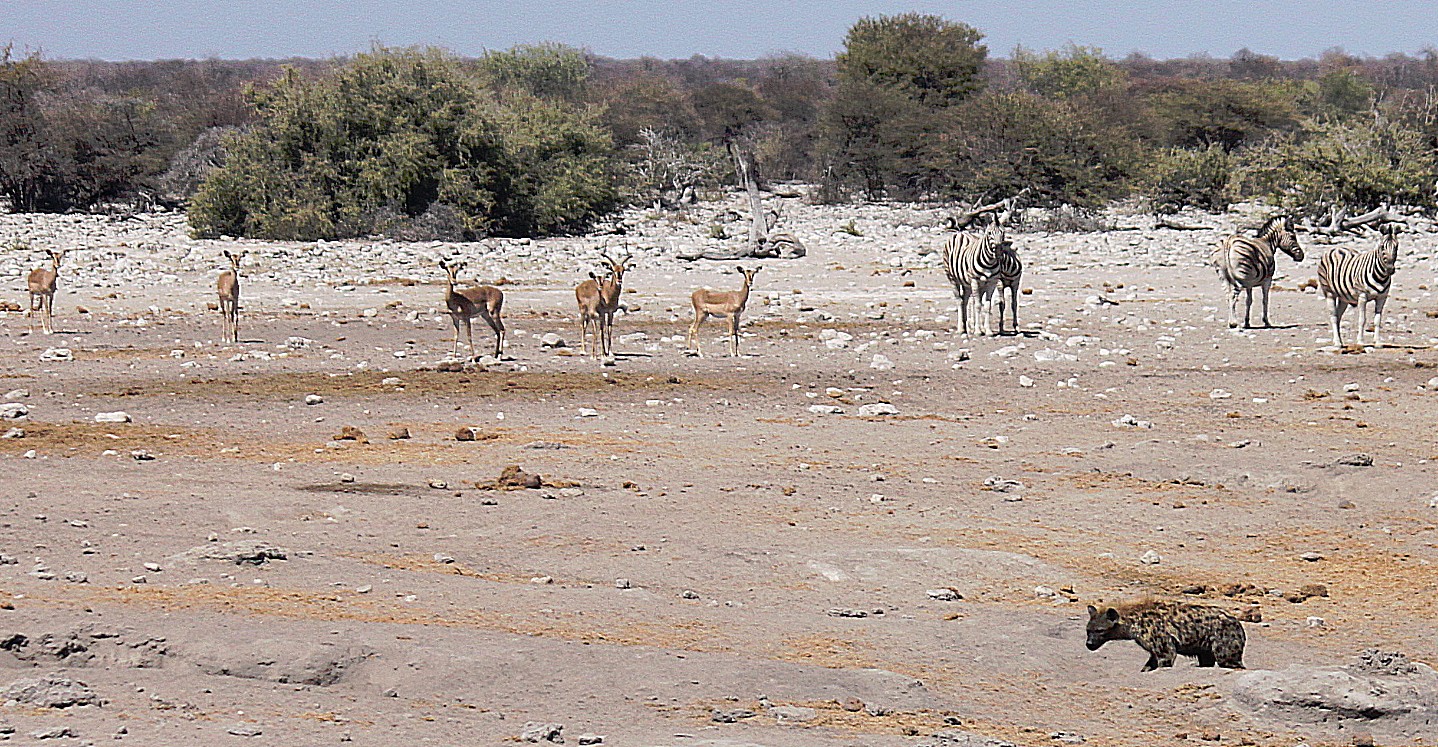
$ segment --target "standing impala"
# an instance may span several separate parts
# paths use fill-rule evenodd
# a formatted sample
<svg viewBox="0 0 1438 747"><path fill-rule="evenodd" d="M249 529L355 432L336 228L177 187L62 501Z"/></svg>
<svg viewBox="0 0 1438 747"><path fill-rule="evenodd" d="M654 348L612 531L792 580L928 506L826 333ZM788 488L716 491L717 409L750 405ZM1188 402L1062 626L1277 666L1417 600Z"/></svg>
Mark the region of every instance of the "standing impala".
<svg viewBox="0 0 1438 747"><path fill-rule="evenodd" d="M475 358L471 322L474 317L481 317L491 328L495 335L494 357L500 358L505 337L505 328L501 319L501 313L504 297L502 291L492 286L482 286L461 290L455 288L458 273L466 266L461 263L451 265L442 260L438 264L447 272L447 284L445 302L455 330L452 357L458 357L460 331L462 326L467 341L471 360Z"/></svg>
<svg viewBox="0 0 1438 747"><path fill-rule="evenodd" d="M222 316L222 333L223 341L229 343L238 343L238 320L240 297L240 278L239 269L241 260L246 252L232 253L226 250L222 254L228 262L230 269L223 271L219 276L216 284L219 304L219 310Z"/></svg>
<svg viewBox="0 0 1438 747"><path fill-rule="evenodd" d="M603 275L590 274L590 279L579 284L575 290L581 325L581 349L590 351L592 355L606 357L612 355L612 330L613 318L619 307L623 276L632 260L632 253L617 261L602 252L601 257L609 264L609 272ZM595 347L589 347L588 334L590 325L594 326Z"/></svg>
<svg viewBox="0 0 1438 747"><path fill-rule="evenodd" d="M736 291L716 291L705 288L698 289L693 292L691 298L695 316L688 333L688 347L702 358L702 353L696 339L700 325L710 316L727 317L729 332L729 344L731 356L738 356L740 318L745 308L749 294L753 277L761 268L756 266L751 270L746 270L741 267L736 268L744 277L741 288Z"/></svg>
<svg viewBox="0 0 1438 747"><path fill-rule="evenodd" d="M49 268L42 267L32 270L27 279L27 284L30 297L30 309L27 315L31 319L30 328L33 333L35 313L39 311L42 328L45 334L53 334L52 316L54 295L57 289L59 268L66 251L47 250L52 263Z"/></svg>

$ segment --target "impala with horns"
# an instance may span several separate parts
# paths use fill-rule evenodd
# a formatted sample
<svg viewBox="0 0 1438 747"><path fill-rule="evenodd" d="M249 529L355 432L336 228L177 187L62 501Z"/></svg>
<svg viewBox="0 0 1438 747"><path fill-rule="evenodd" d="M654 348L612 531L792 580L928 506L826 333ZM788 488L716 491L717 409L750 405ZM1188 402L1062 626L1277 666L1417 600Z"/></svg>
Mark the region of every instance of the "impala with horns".
<svg viewBox="0 0 1438 747"><path fill-rule="evenodd" d="M608 270L602 274L590 273L589 279L582 282L576 287L575 292L581 327L581 350L596 356L609 357L612 353L612 330L613 318L619 307L624 273L629 269L633 254L627 254L621 259L616 261L605 253L600 254L608 265ZM589 331L592 325L594 332L594 343L592 348L589 343Z"/></svg>

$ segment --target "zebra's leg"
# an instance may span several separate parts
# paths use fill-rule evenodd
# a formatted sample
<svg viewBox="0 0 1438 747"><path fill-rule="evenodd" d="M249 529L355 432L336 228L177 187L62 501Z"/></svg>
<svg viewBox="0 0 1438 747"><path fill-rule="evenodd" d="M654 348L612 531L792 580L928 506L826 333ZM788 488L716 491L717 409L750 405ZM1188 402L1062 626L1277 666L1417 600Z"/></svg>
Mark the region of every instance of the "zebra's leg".
<svg viewBox="0 0 1438 747"><path fill-rule="evenodd" d="M1232 329L1238 327L1237 318L1237 308L1239 296L1242 291L1241 287L1234 285L1230 285L1230 309L1228 319L1228 327Z"/></svg>
<svg viewBox="0 0 1438 747"><path fill-rule="evenodd" d="M1010 293L1010 311L1012 318L1014 332L1015 336L1019 334L1019 324L1017 314L1017 310L1019 290L1018 284L1016 283L1009 287Z"/></svg>
<svg viewBox="0 0 1438 747"><path fill-rule="evenodd" d="M1358 315L1359 323L1357 335L1357 344L1361 346L1363 343L1364 336L1368 328L1368 311L1370 298L1365 294L1359 295L1358 306Z"/></svg>
<svg viewBox="0 0 1438 747"><path fill-rule="evenodd" d="M969 316L970 292L967 288L959 294L960 302L960 329L961 333L964 337L968 337L970 333L969 328Z"/></svg>
<svg viewBox="0 0 1438 747"><path fill-rule="evenodd" d="M1245 311L1243 329L1249 329L1252 327L1251 322L1251 308L1253 300L1253 288L1249 287L1244 290L1245 294Z"/></svg>
<svg viewBox="0 0 1438 747"><path fill-rule="evenodd" d="M1266 281L1262 285L1262 319L1264 328L1271 328L1272 326L1269 317L1269 300L1272 281L1271 279Z"/></svg>
<svg viewBox="0 0 1438 747"><path fill-rule="evenodd" d="M1342 318L1347 310L1347 305L1341 298L1335 297L1332 300L1332 308L1331 319L1333 344L1342 348L1341 327Z"/></svg>
<svg viewBox="0 0 1438 747"><path fill-rule="evenodd" d="M1373 299L1373 347L1378 347L1378 332L1383 326L1383 304L1388 304L1388 295L1385 294Z"/></svg>

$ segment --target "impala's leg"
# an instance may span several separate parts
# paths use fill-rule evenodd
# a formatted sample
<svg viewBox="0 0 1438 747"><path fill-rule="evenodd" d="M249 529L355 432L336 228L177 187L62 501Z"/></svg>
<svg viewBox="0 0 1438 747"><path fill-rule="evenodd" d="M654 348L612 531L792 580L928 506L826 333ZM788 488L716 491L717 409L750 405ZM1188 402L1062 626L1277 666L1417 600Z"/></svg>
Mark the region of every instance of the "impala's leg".
<svg viewBox="0 0 1438 747"><path fill-rule="evenodd" d="M702 357L702 346L696 343L696 338L699 329L703 321L707 318L707 315L696 307L695 312L695 317L688 330L688 335L687 346L689 350L693 350L699 357Z"/></svg>
<svg viewBox="0 0 1438 747"><path fill-rule="evenodd" d="M486 322L490 327L495 335L495 340L494 357L500 359L504 340L504 327L501 319L497 316L487 311L483 311L482 314Z"/></svg>
<svg viewBox="0 0 1438 747"><path fill-rule="evenodd" d="M1373 299L1373 347L1378 347L1378 331L1383 329L1383 304L1388 304L1388 295L1385 294Z"/></svg>
<svg viewBox="0 0 1438 747"><path fill-rule="evenodd" d="M730 348L731 357L738 357L739 353L739 334L740 316L738 312L730 313L728 320L729 324Z"/></svg>
<svg viewBox="0 0 1438 747"><path fill-rule="evenodd" d="M613 355L613 330L614 312L610 311L605 313L605 344L604 353L606 357Z"/></svg>
<svg viewBox="0 0 1438 747"><path fill-rule="evenodd" d="M476 355L473 341L472 330L472 317L465 315L463 318L464 329L469 356L468 360L472 361L476 359Z"/></svg>
<svg viewBox="0 0 1438 747"><path fill-rule="evenodd" d="M1268 328L1272 326L1269 317L1269 299L1272 279L1265 281L1262 285L1262 319L1264 327Z"/></svg>
<svg viewBox="0 0 1438 747"><path fill-rule="evenodd" d="M53 301L54 297L53 293L47 293L44 297L44 308L43 313L44 333L49 334L54 334L53 321Z"/></svg>
<svg viewBox="0 0 1438 747"><path fill-rule="evenodd" d="M231 314L232 312L232 329L233 341L238 345L239 339L239 324L240 302L238 296L232 303Z"/></svg>
<svg viewBox="0 0 1438 747"><path fill-rule="evenodd" d="M458 355L460 335L460 329L461 323L459 314L451 313L451 321L454 328L454 333L451 358L458 359Z"/></svg>

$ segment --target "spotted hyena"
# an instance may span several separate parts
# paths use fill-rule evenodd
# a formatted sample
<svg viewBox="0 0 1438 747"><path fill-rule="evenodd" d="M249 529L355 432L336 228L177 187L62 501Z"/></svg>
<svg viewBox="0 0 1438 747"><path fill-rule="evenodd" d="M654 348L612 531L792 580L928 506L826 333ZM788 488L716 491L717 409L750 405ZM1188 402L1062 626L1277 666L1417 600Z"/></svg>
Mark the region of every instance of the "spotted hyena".
<svg viewBox="0 0 1438 747"><path fill-rule="evenodd" d="M1132 640L1151 654L1142 671L1173 666L1177 654L1197 657L1199 667L1243 668L1242 657L1245 644L1245 633L1241 623L1223 610L1214 607L1148 600L1100 610L1093 606L1088 606L1087 649L1096 650L1109 640Z"/></svg>

